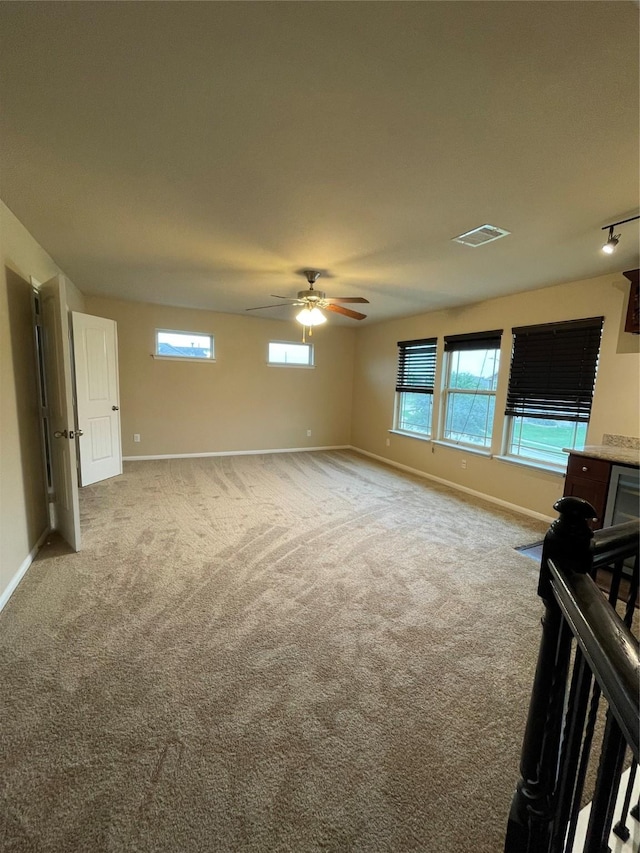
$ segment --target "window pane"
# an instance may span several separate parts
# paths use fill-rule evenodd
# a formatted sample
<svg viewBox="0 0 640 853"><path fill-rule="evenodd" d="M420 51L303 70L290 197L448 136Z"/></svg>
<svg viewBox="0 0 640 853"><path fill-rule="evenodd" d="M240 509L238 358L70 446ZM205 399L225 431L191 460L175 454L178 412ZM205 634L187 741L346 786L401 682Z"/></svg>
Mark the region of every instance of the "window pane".
<svg viewBox="0 0 640 853"><path fill-rule="evenodd" d="M472 390L495 391L497 384L500 351L496 349L489 350L477 350L453 351L450 355L450 376L449 387Z"/></svg>
<svg viewBox="0 0 640 853"><path fill-rule="evenodd" d="M398 408L398 429L427 435L431 435L431 429L433 405L433 395L409 392L400 393Z"/></svg>
<svg viewBox="0 0 640 853"><path fill-rule="evenodd" d="M157 330L156 355L184 358L207 359L213 359L213 336L198 333L163 331Z"/></svg>
<svg viewBox="0 0 640 853"><path fill-rule="evenodd" d="M269 363L276 364L303 365L312 365L312 346L308 344L302 344L283 342L270 342L268 359Z"/></svg>
<svg viewBox="0 0 640 853"><path fill-rule="evenodd" d="M542 419L522 417L513 417L511 428L511 439L509 449L509 454L540 461L545 461L563 464L567 458L567 453L563 452L562 448L567 447L577 449L583 449L586 440L587 424L551 419Z"/></svg>
<svg viewBox="0 0 640 853"><path fill-rule="evenodd" d="M476 395L472 393L454 392L448 394L445 430L445 438L452 441L458 441L485 447L490 445L495 405L495 397L491 395Z"/></svg>

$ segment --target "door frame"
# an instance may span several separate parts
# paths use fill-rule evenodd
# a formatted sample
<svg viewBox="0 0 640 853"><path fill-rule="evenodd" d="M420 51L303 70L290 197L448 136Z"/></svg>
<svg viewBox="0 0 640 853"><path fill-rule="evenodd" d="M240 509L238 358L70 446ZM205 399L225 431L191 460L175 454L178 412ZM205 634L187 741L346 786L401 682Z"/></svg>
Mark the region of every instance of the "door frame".
<svg viewBox="0 0 640 853"><path fill-rule="evenodd" d="M43 382L46 396L45 406L40 406L41 429L43 436L43 461L51 528L58 530L75 552L81 549L81 536L79 506L79 490L74 369L65 276L59 273L43 284L31 277L32 286L38 291L41 323L44 332L39 339L37 329L34 324L34 334L36 341L36 356L40 395L42 394ZM53 444L52 430L57 428L65 434L57 440L68 442L68 453L62 453L61 470L56 478L56 450ZM56 426L53 422L55 414L50 397L51 377L56 375L57 371L61 423ZM43 305L46 298L43 289L51 285L52 292L53 330L47 329L44 319ZM60 489L66 486L70 506L65 511L65 521L61 527ZM53 335L55 350L46 341L47 332ZM43 424L43 411L47 417ZM52 364L52 357L59 363ZM50 465L50 472L47 466L47 458ZM61 476L65 484L59 482Z"/></svg>

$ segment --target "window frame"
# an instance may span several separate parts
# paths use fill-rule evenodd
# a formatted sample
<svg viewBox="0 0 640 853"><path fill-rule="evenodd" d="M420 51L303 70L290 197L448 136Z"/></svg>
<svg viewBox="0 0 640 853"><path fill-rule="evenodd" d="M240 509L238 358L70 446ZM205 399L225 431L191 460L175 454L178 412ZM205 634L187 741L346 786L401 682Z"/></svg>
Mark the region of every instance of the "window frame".
<svg viewBox="0 0 640 853"><path fill-rule="evenodd" d="M393 431L401 434L426 440L432 440L434 432L433 428L435 381L437 366L437 337L432 337L405 341L398 341L398 360L395 401L394 402ZM403 400L406 394L419 394L431 397L431 411L425 431L408 429L400 423Z"/></svg>
<svg viewBox="0 0 640 853"><path fill-rule="evenodd" d="M279 368L288 368L315 369L315 353L313 343L285 340L269 340L267 347L267 366ZM307 364L272 361L270 357L271 344L278 344L299 347L303 347L307 349L309 356L309 361Z"/></svg>
<svg viewBox="0 0 640 853"><path fill-rule="evenodd" d="M438 441L450 447L456 447L484 454L490 454L495 435L495 423L497 412L497 398L499 379L501 352L502 329L476 333L471 333L445 336L445 360L440 402L440 415ZM446 435L450 400L454 394L494 398L494 408L492 418L487 417L483 444L452 438ZM497 367L494 373L495 379L495 387L491 389L470 389L451 387L451 378L455 354L466 351L497 353Z"/></svg>
<svg viewBox="0 0 640 853"><path fill-rule="evenodd" d="M216 361L215 354L215 338L213 333L207 332L187 330L156 328L154 338L155 342L153 355L154 359L177 361L182 361L194 363L213 363ZM159 344L159 336L161 333L182 335L187 336L208 337L210 341L210 356L194 356L174 355L158 352Z"/></svg>

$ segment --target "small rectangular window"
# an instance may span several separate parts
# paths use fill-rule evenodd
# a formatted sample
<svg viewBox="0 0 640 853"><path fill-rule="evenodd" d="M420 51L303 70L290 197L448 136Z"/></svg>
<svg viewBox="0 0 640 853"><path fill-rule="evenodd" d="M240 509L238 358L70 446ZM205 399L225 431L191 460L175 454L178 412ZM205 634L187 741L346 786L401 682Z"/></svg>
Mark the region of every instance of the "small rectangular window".
<svg viewBox="0 0 640 853"><path fill-rule="evenodd" d="M313 367L313 348L312 344L275 341L269 342L268 357L268 364L279 366Z"/></svg>
<svg viewBox="0 0 640 853"><path fill-rule="evenodd" d="M214 340L213 335L200 333L164 330L156 330L156 348L155 355L162 358L170 358L196 360L214 360Z"/></svg>

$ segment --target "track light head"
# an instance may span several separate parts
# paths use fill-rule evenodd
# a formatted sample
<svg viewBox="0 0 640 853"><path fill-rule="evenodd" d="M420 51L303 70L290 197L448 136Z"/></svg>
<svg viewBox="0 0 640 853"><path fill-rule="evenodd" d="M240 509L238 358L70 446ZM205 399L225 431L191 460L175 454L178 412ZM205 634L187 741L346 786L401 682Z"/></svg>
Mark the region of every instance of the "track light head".
<svg viewBox="0 0 640 853"><path fill-rule="evenodd" d="M613 254L619 242L620 235L614 235L613 230L613 226L611 226L608 238L606 242L602 247L602 251L608 254Z"/></svg>
<svg viewBox="0 0 640 853"><path fill-rule="evenodd" d="M607 254L613 254L617 248L620 238L620 234L614 234L614 227L638 220L640 219L640 214L602 227L602 231L608 229L609 233L606 243L602 247L602 251Z"/></svg>

